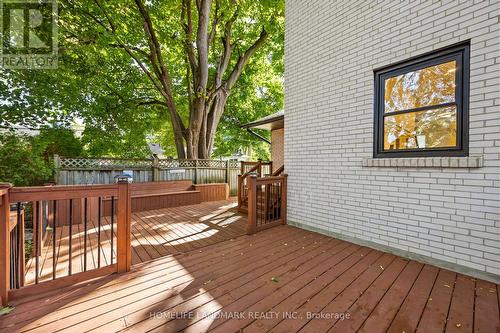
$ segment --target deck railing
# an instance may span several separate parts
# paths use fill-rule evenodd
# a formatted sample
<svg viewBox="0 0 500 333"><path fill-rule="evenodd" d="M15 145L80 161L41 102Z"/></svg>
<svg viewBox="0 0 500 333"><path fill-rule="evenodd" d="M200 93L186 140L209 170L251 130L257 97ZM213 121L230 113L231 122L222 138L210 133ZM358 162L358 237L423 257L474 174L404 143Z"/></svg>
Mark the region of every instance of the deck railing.
<svg viewBox="0 0 500 333"><path fill-rule="evenodd" d="M286 224L287 206L287 175L264 177L260 178L255 174L251 174L248 178L248 211L247 234L252 234L259 231L282 224Z"/></svg>
<svg viewBox="0 0 500 333"><path fill-rule="evenodd" d="M100 276L130 270L131 260L130 234L131 214L131 193L130 186L127 181L109 185L29 187L12 187L8 185L0 185L0 293L2 305L6 305L9 298L31 293L35 290L57 288ZM26 259L25 250L25 226L24 219L26 210L31 212L32 239L31 254ZM103 209L102 200L110 198L112 204L110 216L105 216ZM25 270L32 273L28 282L24 280ZM65 258L63 267L58 266L61 255ZM52 261L52 265L47 265L47 261ZM43 260L46 265L39 265Z"/></svg>
<svg viewBox="0 0 500 333"><path fill-rule="evenodd" d="M257 172L260 176L269 175L272 173L273 166L273 162L271 161L262 161L258 160L260 161L242 161L241 163L240 170L240 174L244 174L250 172ZM258 167L255 169L253 168Z"/></svg>
<svg viewBox="0 0 500 333"><path fill-rule="evenodd" d="M248 179L250 175L255 174L259 177L266 175L270 175L272 172L272 162L252 161L254 162L241 162L241 173L238 177L238 189L237 193L238 199L238 208L240 212L247 212L248 204Z"/></svg>

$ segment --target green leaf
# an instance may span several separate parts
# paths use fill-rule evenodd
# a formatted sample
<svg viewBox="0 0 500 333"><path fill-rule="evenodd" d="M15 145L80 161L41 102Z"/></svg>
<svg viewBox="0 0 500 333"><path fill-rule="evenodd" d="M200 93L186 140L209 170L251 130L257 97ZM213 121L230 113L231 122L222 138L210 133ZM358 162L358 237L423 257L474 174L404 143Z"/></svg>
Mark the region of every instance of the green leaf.
<svg viewBox="0 0 500 333"><path fill-rule="evenodd" d="M6 307L0 307L0 316L8 314L15 309L13 308L15 307L8 306Z"/></svg>

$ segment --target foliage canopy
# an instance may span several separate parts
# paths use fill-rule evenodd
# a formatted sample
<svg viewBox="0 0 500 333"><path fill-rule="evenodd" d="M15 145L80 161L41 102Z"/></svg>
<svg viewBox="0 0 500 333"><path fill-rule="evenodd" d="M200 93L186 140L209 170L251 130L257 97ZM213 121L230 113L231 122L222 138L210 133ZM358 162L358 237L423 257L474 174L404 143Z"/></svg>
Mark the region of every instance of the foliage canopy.
<svg viewBox="0 0 500 333"><path fill-rule="evenodd" d="M84 124L81 139L87 154L93 156L111 155L127 157L143 157L149 154L147 139L161 143L167 155L185 157L208 157L213 152L212 156L230 155L242 148L253 146L265 156L266 144L240 129L239 125L280 110L283 106L283 83L284 1L216 0L135 1L129 0L104 1L100 0L61 0L59 4L59 68L55 70L0 70L0 126L7 127L16 124L36 128L43 124L54 123L70 125L76 121ZM208 131L197 127L204 127L212 114L220 119L213 124L218 129L210 146ZM152 40L144 30L148 17L159 45L159 56L153 55ZM241 60L266 31L266 39L246 61L240 71ZM227 92L227 98L220 98L222 109L215 112L216 98L209 102L209 94ZM200 38L207 43L206 55L200 54L202 47L198 42L198 31L205 28L199 22L205 19L208 23ZM182 125L181 139L172 126L177 116ZM205 139L203 149L194 144L193 134ZM170 106L163 83L170 87L172 100ZM177 144L179 140L189 153L183 156ZM221 60L227 61L227 71L220 71ZM206 66L206 82L199 77ZM206 13L201 10L204 4L210 5ZM234 71L239 71L238 77L232 82ZM202 121L201 126L196 120L200 113ZM202 104L197 114L196 102ZM165 68L160 67L157 61L163 61ZM170 80L162 81L166 72ZM223 58L229 48L230 55Z"/></svg>

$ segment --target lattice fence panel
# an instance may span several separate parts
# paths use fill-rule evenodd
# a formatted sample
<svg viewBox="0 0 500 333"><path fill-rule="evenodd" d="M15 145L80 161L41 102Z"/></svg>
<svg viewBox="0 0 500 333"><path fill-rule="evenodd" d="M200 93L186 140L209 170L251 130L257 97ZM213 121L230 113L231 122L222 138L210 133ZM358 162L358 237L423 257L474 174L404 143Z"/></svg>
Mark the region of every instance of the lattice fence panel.
<svg viewBox="0 0 500 333"><path fill-rule="evenodd" d="M113 170L136 169L152 169L152 160L144 159L125 159L103 158L96 159L88 158L69 158L65 157L60 159L59 167L62 169L73 170Z"/></svg>

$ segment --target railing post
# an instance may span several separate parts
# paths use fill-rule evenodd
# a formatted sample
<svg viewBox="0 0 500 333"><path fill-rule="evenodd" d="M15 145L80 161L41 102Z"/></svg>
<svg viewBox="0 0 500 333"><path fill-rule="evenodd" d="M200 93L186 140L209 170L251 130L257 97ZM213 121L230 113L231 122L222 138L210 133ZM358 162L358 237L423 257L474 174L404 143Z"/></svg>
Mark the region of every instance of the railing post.
<svg viewBox="0 0 500 333"><path fill-rule="evenodd" d="M130 270L132 257L131 252L131 189L127 179L119 179L117 183L118 190L117 203L117 257L117 272L120 273L126 272Z"/></svg>
<svg viewBox="0 0 500 333"><path fill-rule="evenodd" d="M287 222L287 179L288 175L284 173L283 177L283 181L282 196L281 201L282 199L282 206L281 204L282 210L282 216L283 224L286 224Z"/></svg>
<svg viewBox="0 0 500 333"><path fill-rule="evenodd" d="M13 185L4 183L0 185L0 191L5 191L6 193L1 196L0 215L0 302L2 306L6 306L8 303L8 294L10 287L10 213L9 190Z"/></svg>
<svg viewBox="0 0 500 333"><path fill-rule="evenodd" d="M152 180L155 181L160 181L159 168L159 161L158 157L159 156L153 155L152 168Z"/></svg>
<svg viewBox="0 0 500 333"><path fill-rule="evenodd" d="M242 176L241 174L236 177L238 177L237 180L238 181L237 186L237 194L238 204L238 208L241 208L242 204L242 192L243 188L242 181Z"/></svg>
<svg viewBox="0 0 500 333"><path fill-rule="evenodd" d="M248 217L247 226L246 230L248 235L256 233L256 229L257 205L257 175L251 174L248 178L247 185L248 183Z"/></svg>

